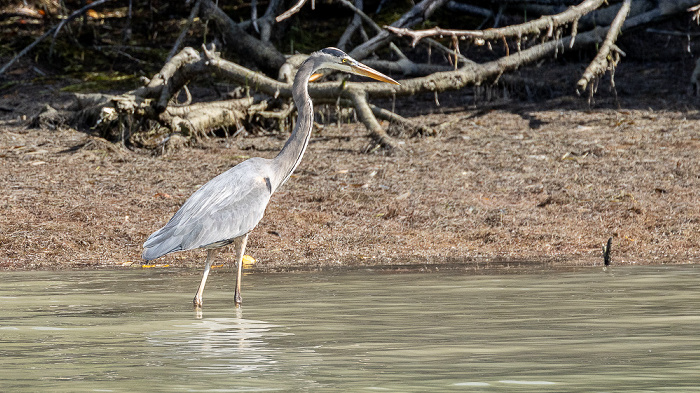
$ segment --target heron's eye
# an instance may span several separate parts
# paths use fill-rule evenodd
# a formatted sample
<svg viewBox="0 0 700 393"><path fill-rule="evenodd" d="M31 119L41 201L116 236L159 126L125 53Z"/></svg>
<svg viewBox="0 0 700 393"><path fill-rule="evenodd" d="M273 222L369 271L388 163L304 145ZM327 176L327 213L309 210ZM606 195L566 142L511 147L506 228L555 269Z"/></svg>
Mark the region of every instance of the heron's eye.
<svg viewBox="0 0 700 393"><path fill-rule="evenodd" d="M347 63L350 61L346 58L344 58L340 61L343 63Z"/></svg>

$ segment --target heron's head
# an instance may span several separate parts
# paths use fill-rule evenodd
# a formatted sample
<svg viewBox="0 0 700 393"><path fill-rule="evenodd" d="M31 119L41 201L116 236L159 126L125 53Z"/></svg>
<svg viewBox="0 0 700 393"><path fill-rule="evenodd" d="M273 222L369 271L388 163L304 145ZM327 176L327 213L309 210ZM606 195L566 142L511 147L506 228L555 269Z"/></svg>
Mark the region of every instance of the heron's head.
<svg viewBox="0 0 700 393"><path fill-rule="evenodd" d="M348 73L360 75L384 82L400 85L399 83L387 76L355 60L339 49L331 47L328 47L312 54L311 57L315 59L315 69L329 68Z"/></svg>

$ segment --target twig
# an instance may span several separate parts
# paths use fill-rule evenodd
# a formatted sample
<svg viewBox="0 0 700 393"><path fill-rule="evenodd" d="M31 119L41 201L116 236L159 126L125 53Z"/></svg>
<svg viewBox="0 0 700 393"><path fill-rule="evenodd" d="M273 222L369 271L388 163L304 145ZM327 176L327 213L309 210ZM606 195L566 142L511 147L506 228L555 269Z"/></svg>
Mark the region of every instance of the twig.
<svg viewBox="0 0 700 393"><path fill-rule="evenodd" d="M61 21L57 26L53 35L54 40L64 25L91 9L103 4L112 0L99 0L89 4L74 12L67 18ZM54 46L54 42L52 42L49 52L49 57L51 57L53 53Z"/></svg>
<svg viewBox="0 0 700 393"><path fill-rule="evenodd" d="M31 44L25 48L18 54L0 69L0 76L13 64L20 58L26 54L38 44L50 35L59 30L64 25L84 13L88 10L112 0L99 0L87 5L80 9L74 12L69 16L58 24L50 29L40 37L38 38Z"/></svg>
<svg viewBox="0 0 700 393"><path fill-rule="evenodd" d="M35 46L42 41L47 37L52 34L56 27L49 30L40 37L38 38L31 44L25 48L4 66L0 70L0 76L16 61L27 53Z"/></svg>
<svg viewBox="0 0 700 393"><path fill-rule="evenodd" d="M681 31L667 30L652 28L647 28L646 32L654 34L667 35L671 36L688 37L696 37L700 36L700 32L685 32Z"/></svg>
<svg viewBox="0 0 700 393"><path fill-rule="evenodd" d="M696 22L696 23L700 23L700 4L698 5L696 5L687 9L688 12L693 13L692 20Z"/></svg>
<svg viewBox="0 0 700 393"><path fill-rule="evenodd" d="M250 19L254 28L257 33L260 33L259 27L257 21L258 17L257 16L257 0L251 0L250 6L251 8L251 17Z"/></svg>
<svg viewBox="0 0 700 393"><path fill-rule="evenodd" d="M446 3L449 0L422 0L390 26L401 28L409 28L425 20L436 10ZM364 59L376 50L392 40L393 35L387 31L383 30L374 37L361 45L353 49L349 54L353 58L360 60Z"/></svg>
<svg viewBox="0 0 700 393"><path fill-rule="evenodd" d="M577 84L577 89L579 93L585 91L592 79L596 78L605 73L606 70L613 69L619 61L620 54L625 54L614 44L622 28L624 22L629 12L631 4L631 0L625 0L609 29L603 44L594 59L587 68ZM592 96L594 89L591 88L590 92Z"/></svg>
<svg viewBox="0 0 700 393"><path fill-rule="evenodd" d="M306 2L308 0L299 0L295 5L288 10L282 14L276 17L275 19L278 23L290 17L300 11L300 10ZM315 5L314 0L312 0L312 9L315 9Z"/></svg>
<svg viewBox="0 0 700 393"><path fill-rule="evenodd" d="M180 46L191 26L195 18L199 13L200 6L201 4L201 0L197 0L193 7L187 20L182 30L168 56L165 62L168 62L179 50Z"/></svg>

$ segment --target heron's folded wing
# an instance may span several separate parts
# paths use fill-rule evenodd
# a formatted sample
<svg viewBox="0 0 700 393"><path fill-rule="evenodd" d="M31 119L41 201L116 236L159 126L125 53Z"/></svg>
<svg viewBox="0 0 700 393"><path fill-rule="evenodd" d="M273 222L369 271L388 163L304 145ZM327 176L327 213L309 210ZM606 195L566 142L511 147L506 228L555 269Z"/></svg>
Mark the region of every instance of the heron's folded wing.
<svg viewBox="0 0 700 393"><path fill-rule="evenodd" d="M262 218L271 195L271 189L266 169L258 160L248 160L214 178L199 189L189 198L164 227L152 234L144 244L144 258L150 260L171 252L191 249L205 246L235 238L251 231Z"/></svg>

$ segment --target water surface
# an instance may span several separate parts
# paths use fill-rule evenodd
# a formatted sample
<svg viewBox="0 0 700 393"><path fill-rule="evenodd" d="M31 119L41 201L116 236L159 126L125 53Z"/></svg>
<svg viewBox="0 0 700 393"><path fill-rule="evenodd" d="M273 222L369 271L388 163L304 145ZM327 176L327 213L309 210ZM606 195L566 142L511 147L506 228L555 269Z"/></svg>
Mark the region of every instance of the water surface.
<svg viewBox="0 0 700 393"><path fill-rule="evenodd" d="M372 271L329 273L250 274L243 277L243 308L233 308L233 273L227 269L215 271L209 279L200 320L190 305L199 280L199 273L177 270L134 270L2 273L0 283L0 390L13 392L136 391L394 391L480 391L683 392L700 391L700 266L657 267L621 267L607 273L598 268L570 271L477 275L455 270L427 273L391 273Z"/></svg>

